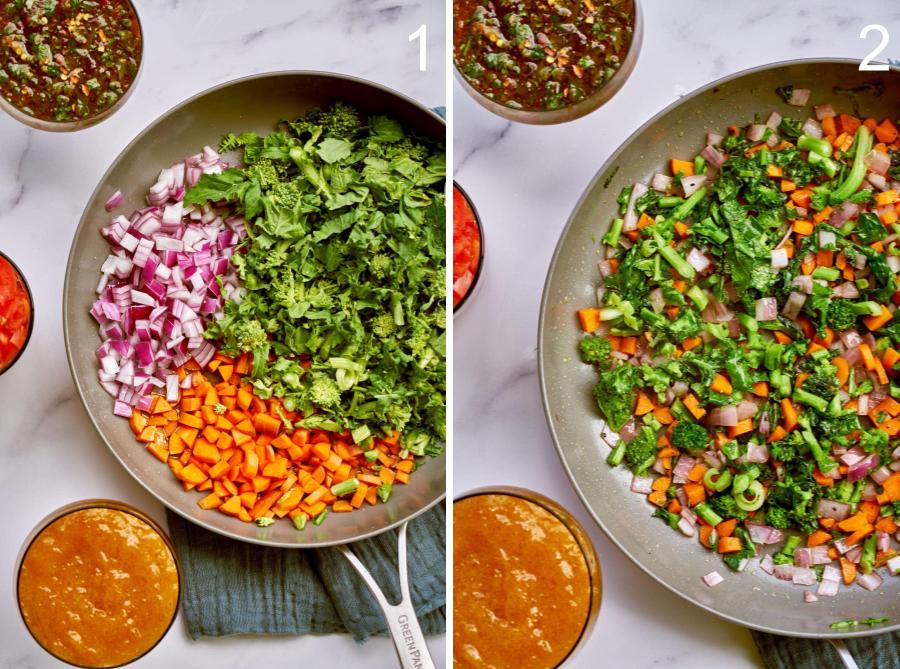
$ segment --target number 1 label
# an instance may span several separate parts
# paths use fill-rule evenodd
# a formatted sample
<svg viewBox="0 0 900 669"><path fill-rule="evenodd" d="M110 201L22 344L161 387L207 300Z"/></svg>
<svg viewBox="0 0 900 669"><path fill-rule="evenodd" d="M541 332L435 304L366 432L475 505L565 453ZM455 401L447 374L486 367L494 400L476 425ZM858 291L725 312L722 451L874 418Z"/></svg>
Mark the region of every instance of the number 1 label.
<svg viewBox="0 0 900 669"><path fill-rule="evenodd" d="M423 23L416 31L409 35L408 41L412 42L418 39L419 41L419 71L423 72L426 71L426 52L427 30L426 24Z"/></svg>

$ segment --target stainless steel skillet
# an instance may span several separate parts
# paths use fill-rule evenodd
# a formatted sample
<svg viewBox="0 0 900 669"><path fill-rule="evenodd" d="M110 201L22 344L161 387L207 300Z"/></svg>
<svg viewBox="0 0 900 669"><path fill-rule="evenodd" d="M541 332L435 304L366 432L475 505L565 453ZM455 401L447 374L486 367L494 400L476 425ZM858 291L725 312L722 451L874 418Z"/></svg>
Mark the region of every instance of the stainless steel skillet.
<svg viewBox="0 0 900 669"><path fill-rule="evenodd" d="M63 325L68 361L78 393L96 429L117 459L134 478L166 506L199 526L238 540L270 546L304 548L344 545L400 526L401 574L406 608L390 607L384 611L404 666L412 666L413 651L420 653L417 666L431 666L406 590L405 549L406 523L444 498L446 487L446 455L429 460L405 486L398 486L389 503L366 508L351 514L333 514L320 526L310 525L301 533L285 522L263 528L198 508L196 494L185 493L170 472L135 442L126 421L112 415L110 398L97 382L95 350L101 341L88 310L94 298L100 265L109 251L98 230L110 219L103 203L118 189L125 197L123 212L144 206L143 196L159 170L209 144L214 146L224 133L244 131L271 132L279 120L295 118L308 110L342 100L367 113L388 114L416 133L445 142L445 121L419 103L378 84L343 75L317 72L291 71L255 75L216 86L181 103L150 124L116 158L89 199L72 242L63 291ZM354 568L363 566L353 557ZM341 547L345 555L352 557L347 548Z"/></svg>
<svg viewBox="0 0 900 669"><path fill-rule="evenodd" d="M628 491L631 476L622 469L613 470L604 462L609 450L600 437L604 424L591 398L594 371L577 362L576 346L579 335L573 305L594 303L597 280L597 243L617 211L616 197L624 186L650 179L670 158L696 155L709 131L721 132L733 123L743 124L774 110L786 115L812 115L812 108L789 107L774 90L786 84L812 89L811 103L832 103L836 109L879 118L900 115L900 70L893 68L887 72L859 72L855 60L820 59L785 62L752 69L721 79L679 99L633 133L602 166L577 203L560 238L549 269L543 295L539 327L539 367L545 413L560 458L581 499L601 527L626 555L657 581L695 605L741 625L780 634L808 637L852 637L900 629L900 578L887 577L883 586L874 593L855 587L810 605L803 602L803 589L774 579L755 567L738 574L730 573L716 556L652 518L645 499ZM845 619L863 619L874 616L888 616L891 622L875 629L831 630L830 623ZM709 589L700 578L714 569L727 576L724 583Z"/></svg>

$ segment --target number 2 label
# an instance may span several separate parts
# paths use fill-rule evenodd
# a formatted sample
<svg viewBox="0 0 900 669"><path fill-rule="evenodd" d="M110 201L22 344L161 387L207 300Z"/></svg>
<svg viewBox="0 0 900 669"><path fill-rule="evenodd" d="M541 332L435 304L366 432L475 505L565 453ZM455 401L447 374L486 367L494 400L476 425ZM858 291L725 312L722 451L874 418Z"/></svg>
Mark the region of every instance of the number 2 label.
<svg viewBox="0 0 900 669"><path fill-rule="evenodd" d="M866 56L859 65L859 71L887 71L889 68L887 64L873 64L871 61L878 56L887 46L889 42L889 34L887 29L883 26L879 24L871 24L864 27L859 34L859 39L865 39L870 32L874 31L881 34L881 40L877 47Z"/></svg>
<svg viewBox="0 0 900 669"><path fill-rule="evenodd" d="M418 69L422 72L426 71L426 52L427 30L426 24L423 23L417 30L408 36L408 41L412 42L418 39L419 41L419 65Z"/></svg>

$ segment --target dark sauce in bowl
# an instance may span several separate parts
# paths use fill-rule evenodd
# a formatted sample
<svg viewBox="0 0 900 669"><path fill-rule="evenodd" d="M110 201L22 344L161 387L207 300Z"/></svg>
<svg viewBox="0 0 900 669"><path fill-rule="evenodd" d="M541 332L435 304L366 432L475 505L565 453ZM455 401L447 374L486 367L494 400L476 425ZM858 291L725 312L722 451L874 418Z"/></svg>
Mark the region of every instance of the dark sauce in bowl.
<svg viewBox="0 0 900 669"><path fill-rule="evenodd" d="M620 68L632 43L636 14L635 0L454 0L454 62L461 76L477 91L488 99L514 109L544 111L559 109L586 99L609 82Z"/></svg>
<svg viewBox="0 0 900 669"><path fill-rule="evenodd" d="M55 123L74 122L97 116L113 106L125 95L138 73L142 48L142 37L136 13L129 0L0 0L0 95L15 108L33 118Z"/></svg>

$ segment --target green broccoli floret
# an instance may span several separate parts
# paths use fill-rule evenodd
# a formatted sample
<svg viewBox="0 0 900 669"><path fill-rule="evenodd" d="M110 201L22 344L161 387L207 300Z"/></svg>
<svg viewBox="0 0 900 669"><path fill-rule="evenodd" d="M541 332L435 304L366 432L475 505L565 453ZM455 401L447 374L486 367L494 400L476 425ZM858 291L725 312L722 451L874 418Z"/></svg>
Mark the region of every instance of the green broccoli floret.
<svg viewBox="0 0 900 669"><path fill-rule="evenodd" d="M280 176L275 166L271 160L263 158L258 160L252 165L246 169L247 174L257 180L261 188L268 189L280 182Z"/></svg>
<svg viewBox="0 0 900 669"><path fill-rule="evenodd" d="M775 460L783 462L790 462L795 460L799 457L798 448L802 443L802 439L797 432L792 432L786 439L770 444L769 447L770 456Z"/></svg>
<svg viewBox="0 0 900 669"><path fill-rule="evenodd" d="M390 271L392 263L391 257L383 253L379 253L372 256L369 260L369 270L374 277L380 279L388 275Z"/></svg>
<svg viewBox="0 0 900 669"><path fill-rule="evenodd" d="M405 138L392 145L392 150L395 155L404 155L415 161L422 162L428 158L431 152L427 146L416 141L406 136Z"/></svg>
<svg viewBox="0 0 900 669"><path fill-rule="evenodd" d="M339 138L351 138L362 128L362 121L357 110L345 103L338 101L330 108L324 111L316 109L308 113L294 122L289 124L292 130L299 136L307 132L314 132L321 128L324 135Z"/></svg>
<svg viewBox="0 0 900 669"><path fill-rule="evenodd" d="M853 309L853 302L846 299L832 299L827 310L827 321L829 326L836 331L842 331L853 327L856 323L857 315Z"/></svg>
<svg viewBox="0 0 900 669"><path fill-rule="evenodd" d="M791 521L787 510L778 506L769 506L766 511L766 522L772 527L783 530L788 529L791 525Z"/></svg>
<svg viewBox="0 0 900 669"><path fill-rule="evenodd" d="M446 309L442 306L438 306L433 310L432 315L434 325L439 329L446 330Z"/></svg>
<svg viewBox="0 0 900 669"><path fill-rule="evenodd" d="M341 401L341 392L333 378L325 374L317 373L314 377L312 383L309 388L309 399L318 406L327 408L338 405Z"/></svg>
<svg viewBox="0 0 900 669"><path fill-rule="evenodd" d="M697 451L705 449L710 440L707 432L703 427L698 424L685 421L678 422L672 431L671 440L672 444L678 448L690 451Z"/></svg>
<svg viewBox="0 0 900 669"><path fill-rule="evenodd" d="M636 475L643 475L656 460L657 444L656 432L650 427L644 426L641 430L640 434L627 443L625 451L625 459L628 466Z"/></svg>
<svg viewBox="0 0 900 669"><path fill-rule="evenodd" d="M586 364L595 364L599 365L608 364L610 360L611 346L610 342L602 336L587 335L579 341L579 349L582 361Z"/></svg>
<svg viewBox="0 0 900 669"><path fill-rule="evenodd" d="M281 205L290 209L294 209L299 202L302 195L299 180L286 181L288 182L280 181L272 185L269 194L275 204Z"/></svg>
<svg viewBox="0 0 900 669"><path fill-rule="evenodd" d="M880 452L888 445L889 437L885 431L878 429L872 429L861 432L859 446L868 453L876 452Z"/></svg>
<svg viewBox="0 0 900 669"><path fill-rule="evenodd" d="M376 316L370 321L370 326L373 333L380 338L388 338L394 335L398 329L392 315L384 313Z"/></svg>
<svg viewBox="0 0 900 669"><path fill-rule="evenodd" d="M254 319L237 321L232 328L226 332L226 346L228 350L249 351L266 346L268 343L268 335L259 321Z"/></svg>
<svg viewBox="0 0 900 669"><path fill-rule="evenodd" d="M726 519L731 518L736 518L743 521L747 516L747 512L739 507L734 497L729 493L723 493L709 498L707 504L719 515Z"/></svg>

